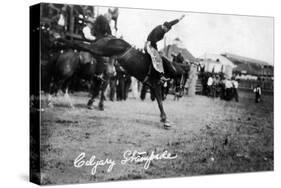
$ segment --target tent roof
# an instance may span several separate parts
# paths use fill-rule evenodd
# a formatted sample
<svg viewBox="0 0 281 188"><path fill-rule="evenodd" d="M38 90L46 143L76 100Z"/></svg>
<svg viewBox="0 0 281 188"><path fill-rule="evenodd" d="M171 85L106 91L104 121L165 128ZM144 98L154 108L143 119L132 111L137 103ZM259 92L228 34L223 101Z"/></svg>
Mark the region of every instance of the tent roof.
<svg viewBox="0 0 281 188"><path fill-rule="evenodd" d="M233 67L237 66L233 63L233 62L221 55L217 54L213 54L207 53L209 54L205 54L199 58L202 60L208 62L216 63L225 65L229 65Z"/></svg>

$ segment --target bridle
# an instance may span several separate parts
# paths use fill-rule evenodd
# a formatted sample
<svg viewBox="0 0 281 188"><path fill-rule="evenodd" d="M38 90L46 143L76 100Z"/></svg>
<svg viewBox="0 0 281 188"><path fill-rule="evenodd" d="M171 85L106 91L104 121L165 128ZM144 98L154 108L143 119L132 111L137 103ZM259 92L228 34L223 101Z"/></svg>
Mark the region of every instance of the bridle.
<svg viewBox="0 0 281 188"><path fill-rule="evenodd" d="M133 48L132 46L130 47L128 47L123 54L122 54L116 57L118 58L122 58L126 56Z"/></svg>

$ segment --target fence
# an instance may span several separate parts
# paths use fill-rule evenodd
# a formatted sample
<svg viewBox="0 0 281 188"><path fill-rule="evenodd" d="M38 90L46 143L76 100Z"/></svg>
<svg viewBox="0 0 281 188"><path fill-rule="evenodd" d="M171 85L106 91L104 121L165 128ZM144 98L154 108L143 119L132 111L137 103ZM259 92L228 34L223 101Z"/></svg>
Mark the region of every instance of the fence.
<svg viewBox="0 0 281 188"><path fill-rule="evenodd" d="M274 88L274 82L275 81L267 79L269 80L240 80L239 83L239 88L242 89L246 89L251 90L259 84L260 84L261 87L263 91L273 92Z"/></svg>

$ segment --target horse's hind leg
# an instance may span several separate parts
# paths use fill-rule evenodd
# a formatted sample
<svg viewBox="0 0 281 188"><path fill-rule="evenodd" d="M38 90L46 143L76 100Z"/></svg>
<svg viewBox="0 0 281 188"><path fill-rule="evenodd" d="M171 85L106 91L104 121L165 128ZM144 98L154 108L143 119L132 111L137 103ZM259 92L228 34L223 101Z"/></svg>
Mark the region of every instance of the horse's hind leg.
<svg viewBox="0 0 281 188"><path fill-rule="evenodd" d="M95 100L95 99L99 94L100 89L102 82L100 80L94 79L91 84L91 90L90 88L91 97L88 102L87 105L87 106L89 109L93 109L93 104Z"/></svg>
<svg viewBox="0 0 281 188"><path fill-rule="evenodd" d="M161 93L161 88L160 84L156 83L151 86L151 90L154 94L157 101L160 112L160 121L164 123L164 128L170 128L171 126L168 120L167 121L167 117L163 107L163 105Z"/></svg>

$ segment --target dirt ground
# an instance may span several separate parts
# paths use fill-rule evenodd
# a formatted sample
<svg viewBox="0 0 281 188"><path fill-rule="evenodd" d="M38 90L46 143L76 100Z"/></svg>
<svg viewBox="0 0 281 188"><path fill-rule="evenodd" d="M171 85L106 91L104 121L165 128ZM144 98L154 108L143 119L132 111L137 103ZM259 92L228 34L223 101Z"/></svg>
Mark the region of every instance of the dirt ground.
<svg viewBox="0 0 281 188"><path fill-rule="evenodd" d="M54 107L45 109L41 116L41 154L42 184L51 184L82 183L101 181L136 179L146 179L164 177L187 176L199 175L273 170L273 95L263 96L263 101L258 104L254 103L254 93L239 91L240 99L238 103L233 101L228 102L203 96L185 97L175 102L171 95L163 104L168 117L175 125L169 130L165 130L160 122L159 112L157 102L152 102L148 99L144 101L137 99L130 98L126 101L118 102L105 101L105 111L87 109L85 104L89 98L86 93L76 93L71 95L75 108L71 109L63 97L54 98ZM127 150L133 150L160 153L166 150L178 157L173 160L154 160L146 171L143 167L145 163L129 163L121 166L120 162L123 158L123 153ZM74 168L74 159L82 152L85 152L87 157L95 155L97 159L112 159L117 162L111 172L107 172L107 166L98 167L95 175L91 175L91 167Z"/></svg>

